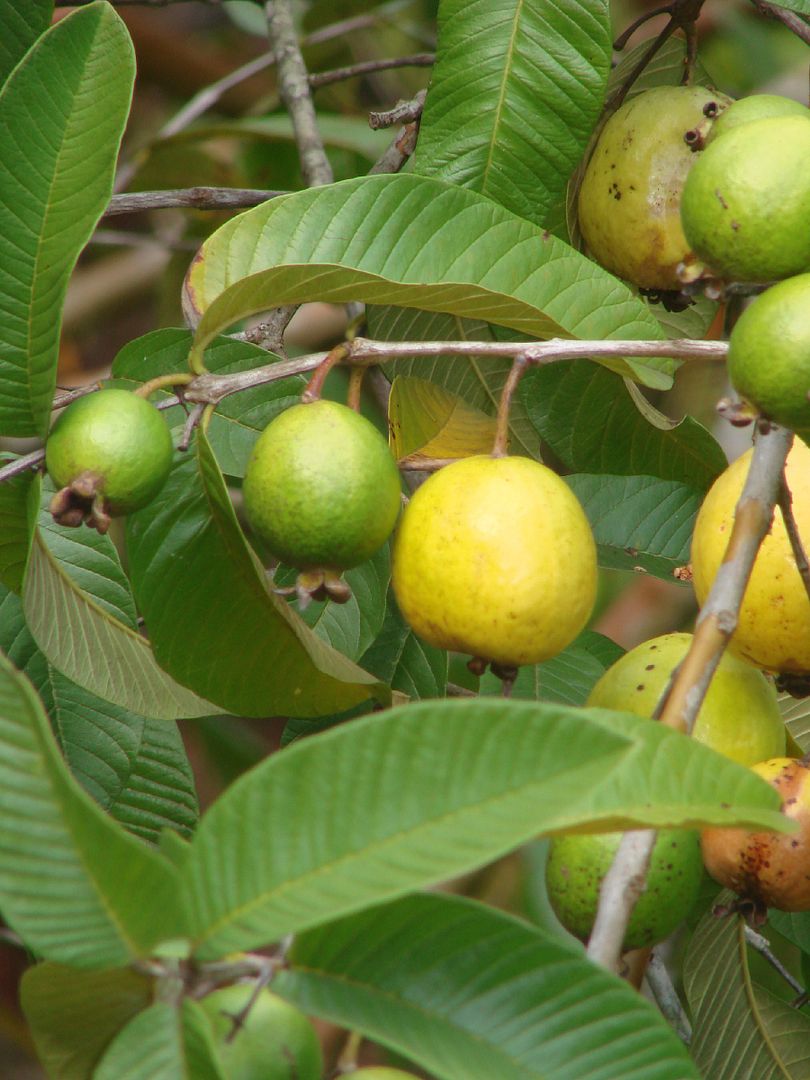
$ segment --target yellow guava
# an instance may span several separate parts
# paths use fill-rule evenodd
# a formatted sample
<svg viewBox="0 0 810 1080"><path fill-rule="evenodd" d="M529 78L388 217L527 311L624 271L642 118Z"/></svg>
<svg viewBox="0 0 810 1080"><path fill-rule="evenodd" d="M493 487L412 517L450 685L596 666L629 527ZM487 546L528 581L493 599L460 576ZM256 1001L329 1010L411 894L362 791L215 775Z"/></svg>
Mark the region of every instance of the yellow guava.
<svg viewBox="0 0 810 1080"><path fill-rule="evenodd" d="M606 122L587 165L578 200L579 226L589 250L601 265L617 275L646 289L678 290L682 286L675 270L690 252L680 222L680 199L686 177L700 155L692 151L683 140L686 132L729 103L728 97L701 87L658 87L644 92L624 103Z"/></svg>
<svg viewBox="0 0 810 1080"><path fill-rule="evenodd" d="M476 456L452 463L434 474L415 492L400 522L394 543L392 581L400 609L417 634L440 648L455 650L507 667L538 663L565 648L586 623L594 603L597 577L595 543L582 507L565 483L548 468L528 458Z"/></svg>
<svg viewBox="0 0 810 1080"><path fill-rule="evenodd" d="M794 559L780 509L776 507L772 527L759 550L740 610L737 628L729 644L735 652L757 666L773 672L803 675L810 673L810 603ZM735 507L743 488L752 453L748 450L717 478L703 502L695 524L691 553L694 589L699 603L704 603L724 557L734 518ZM793 501L793 511L805 550L810 549L810 449L797 437L788 458L786 474Z"/></svg>
<svg viewBox="0 0 810 1080"><path fill-rule="evenodd" d="M726 653L715 672L693 729L693 737L742 765L751 765L766 758L785 754L786 737L776 692L771 682L760 671L738 658ZM606 670L594 686L586 705L626 711L648 717L652 715L673 671L686 655L692 639L689 633L671 633L646 641L627 653Z"/></svg>

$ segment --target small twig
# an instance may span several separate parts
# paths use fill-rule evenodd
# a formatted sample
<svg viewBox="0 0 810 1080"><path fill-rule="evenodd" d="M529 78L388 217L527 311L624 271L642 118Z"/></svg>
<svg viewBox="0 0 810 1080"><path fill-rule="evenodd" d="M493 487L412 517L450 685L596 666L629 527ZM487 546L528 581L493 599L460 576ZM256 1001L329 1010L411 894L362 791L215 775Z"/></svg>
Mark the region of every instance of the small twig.
<svg viewBox="0 0 810 1080"><path fill-rule="evenodd" d="M242 339L263 349L286 357L283 339L284 332L293 314L297 308L297 305L287 305L273 310L259 323L245 331Z"/></svg>
<svg viewBox="0 0 810 1080"><path fill-rule="evenodd" d="M8 465L0 467L0 483L10 479L31 469L36 469L40 467L44 461L45 457L45 449L38 449L11 461Z"/></svg>
<svg viewBox="0 0 810 1080"><path fill-rule="evenodd" d="M421 117L426 96L426 89L417 93L412 100L401 101L390 110L382 111L372 111L369 115L369 126L375 130L392 126L398 123L411 123L416 121Z"/></svg>
<svg viewBox="0 0 810 1080"><path fill-rule="evenodd" d="M108 217L157 209L186 208L205 210L235 209L252 207L288 192L272 190L205 187L204 186L183 189L151 191L114 195L103 217Z"/></svg>
<svg viewBox="0 0 810 1080"><path fill-rule="evenodd" d="M330 351L318 366L301 395L302 402L310 403L318 400L321 396L326 378L332 368L349 358L351 354L351 344L343 342L337 345Z"/></svg>
<svg viewBox="0 0 810 1080"><path fill-rule="evenodd" d="M90 393L96 392L102 388L101 383L97 381L92 383L60 392L55 395L52 405L52 410L57 410L65 407L73 401Z"/></svg>
<svg viewBox="0 0 810 1080"><path fill-rule="evenodd" d="M309 84L313 90L330 84L381 71L406 67L431 67L436 59L434 53L420 53L397 58L383 59L365 61L324 72L311 74L308 78Z"/></svg>
<svg viewBox="0 0 810 1080"><path fill-rule="evenodd" d="M762 0L752 0L753 4L762 15L779 21L795 34L806 44L810 44L810 25L801 16L778 5Z"/></svg>
<svg viewBox="0 0 810 1080"><path fill-rule="evenodd" d="M397 463L400 469L407 472L435 472L459 459L453 458L440 458L424 457L420 455L410 455L400 459Z"/></svg>
<svg viewBox="0 0 810 1080"><path fill-rule="evenodd" d="M810 564L799 532L792 505L793 501L791 492L787 482L787 476L783 471L778 501L786 531L789 539L795 562L809 600L810 598Z"/></svg>
<svg viewBox="0 0 810 1080"><path fill-rule="evenodd" d="M510 371L502 390L497 413L496 433L491 455L497 458L506 456L508 452L509 430L509 421L512 399L522 376L528 364L528 359L525 353L520 353L514 359Z"/></svg>
<svg viewBox="0 0 810 1080"><path fill-rule="evenodd" d="M449 697L477 697L478 695L473 691L467 688L451 682L446 683L446 695Z"/></svg>
<svg viewBox="0 0 810 1080"><path fill-rule="evenodd" d="M349 382L347 394L347 406L357 412L360 412L363 380L365 373L367 369L362 366L353 366L350 371Z"/></svg>
<svg viewBox="0 0 810 1080"><path fill-rule="evenodd" d="M194 429L200 424L205 410L210 407L199 402L190 411L186 419L181 437L178 443L177 449L182 452L187 451L190 444Z"/></svg>
<svg viewBox="0 0 810 1080"><path fill-rule="evenodd" d="M192 381L193 377L190 373L170 373L158 376L143 383L137 389L133 391L136 395L147 399L152 393L162 389L188 385Z"/></svg>
<svg viewBox="0 0 810 1080"><path fill-rule="evenodd" d="M806 991L804 986L792 975L772 951L768 940L746 923L744 929L745 940L753 949L761 955L801 998L805 995Z"/></svg>
<svg viewBox="0 0 810 1080"><path fill-rule="evenodd" d="M692 1027L679 998L666 965L654 951L647 966L646 977L650 990L662 1014L671 1025L682 1042L688 1046L692 1038Z"/></svg>
<svg viewBox="0 0 810 1080"><path fill-rule="evenodd" d="M419 127L418 122L413 122L400 128L393 140L369 171L369 175L384 173L389 174L399 172L415 150Z"/></svg>

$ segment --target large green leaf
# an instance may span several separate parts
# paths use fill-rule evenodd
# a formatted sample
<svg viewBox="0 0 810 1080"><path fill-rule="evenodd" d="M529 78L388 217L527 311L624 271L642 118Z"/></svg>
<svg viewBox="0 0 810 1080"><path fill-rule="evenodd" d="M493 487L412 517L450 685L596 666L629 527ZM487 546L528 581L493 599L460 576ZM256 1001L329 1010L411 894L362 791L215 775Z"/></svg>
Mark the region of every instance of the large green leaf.
<svg viewBox="0 0 810 1080"><path fill-rule="evenodd" d="M564 478L583 506L592 528L597 545L599 565L613 569L640 570L672 582L675 569L688 563L690 542L695 518L703 498L702 493L681 483L661 480L650 476L572 475Z"/></svg>
<svg viewBox="0 0 810 1080"><path fill-rule="evenodd" d="M539 700L575 706L584 704L593 686L608 667L623 655L624 650L609 638L592 631L584 631L563 651L549 660L537 665L520 667L512 691L512 697ZM499 696L503 689L502 681L488 671L480 680L480 694L488 696Z"/></svg>
<svg viewBox="0 0 810 1080"><path fill-rule="evenodd" d="M52 0L27 0L25 7L21 7L19 0L0 0L0 26L2 30L0 37L0 86L38 37L46 31L50 23L54 5Z"/></svg>
<svg viewBox="0 0 810 1080"><path fill-rule="evenodd" d="M134 1017L111 1042L93 1074L93 1080L226 1080L217 1063L210 1023L199 1004L185 998L177 1009L167 1002L157 1001Z"/></svg>
<svg viewBox="0 0 810 1080"><path fill-rule="evenodd" d="M0 909L8 922L41 957L79 966L100 968L123 964L146 951L160 939L177 933L176 879L169 863L110 819L72 778L54 740L48 720L28 680L0 655L0 817L4 823L0 841Z"/></svg>
<svg viewBox="0 0 810 1080"><path fill-rule="evenodd" d="M306 382L302 376L294 376L228 396L219 403L207 430L207 436L221 469L229 476L243 477L248 457L259 434L279 412L297 402ZM117 385L131 385L133 389L150 379L163 374L189 372L187 359L192 337L190 331L177 328L167 328L149 333L128 343L117 355L112 365L112 375ZM266 365L278 359L275 355L247 342L221 337L211 344L206 353L207 368L213 373L225 375ZM178 406L166 411L169 424L182 424L186 418L182 408Z"/></svg>
<svg viewBox="0 0 810 1080"><path fill-rule="evenodd" d="M152 987L149 979L129 969L114 969L107 971L85 971L48 961L29 968L23 976L20 989L21 1005L29 1024L39 1058L49 1075L64 1080L91 1080L95 1066L108 1043L131 1018L151 1003Z"/></svg>
<svg viewBox="0 0 810 1080"><path fill-rule="evenodd" d="M27 472L4 482L0 483L0 583L17 592L21 590L29 548L36 520L39 500L39 478L32 472ZM4 460L0 455L0 463Z"/></svg>
<svg viewBox="0 0 810 1080"><path fill-rule="evenodd" d="M132 832L155 843L162 828L173 828L188 836L196 823L198 809L193 776L177 726L170 722L147 719L97 697L57 672L40 652L25 624L20 600L0 587L0 648L33 683L51 719L52 726L73 775L103 808Z"/></svg>
<svg viewBox="0 0 810 1080"><path fill-rule="evenodd" d="M290 956L290 967L275 979L273 989L306 1010L363 1033L404 1054L442 1080L677 1080L698 1080L686 1050L656 1010L625 983L588 961L579 946L562 942L510 916L461 898L423 895L411 897L327 925L297 938Z"/></svg>
<svg viewBox="0 0 810 1080"><path fill-rule="evenodd" d="M135 72L133 50L126 28L109 3L96 2L72 13L48 30L15 68L0 94L0 144L3 148L4 169L0 172L0 229L6 253L0 267L0 431L10 436L45 436L55 384L61 306L72 267L109 201L117 152L127 118Z"/></svg>
<svg viewBox="0 0 810 1080"><path fill-rule="evenodd" d="M541 831L607 830L625 827L757 820L784 829L775 793L754 774L672 730L631 715L522 702L470 700L413 704L359 719L299 742L258 765L228 789L200 821L185 869L185 899L196 950L202 960L265 943L456 874L494 858ZM295 818L296 828L274 832L272 845L263 841L268 823Z"/></svg>
<svg viewBox="0 0 810 1080"><path fill-rule="evenodd" d="M737 915L718 920L710 911L701 921L691 940L684 970L685 987L693 1018L692 1055L706 1080L806 1080L810 1073L810 1018L774 996L751 977L742 919Z"/></svg>
<svg viewBox="0 0 810 1080"><path fill-rule="evenodd" d="M681 483L698 490L706 490L728 463L722 448L704 427L688 416L677 425L658 414L658 427L641 414L622 381L617 375L586 360L579 360L544 366L529 372L521 382L519 392L532 422L541 436L567 468L575 472L632 475L642 474Z"/></svg>
<svg viewBox="0 0 810 1080"><path fill-rule="evenodd" d="M479 191L517 214L540 225L546 225L550 209L560 201L571 172L581 156L601 109L611 58L611 30L608 0L446 0L440 5L437 59L422 119L414 170Z"/></svg>
<svg viewBox="0 0 810 1080"><path fill-rule="evenodd" d="M185 301L190 313L201 316L193 347L198 360L214 336L241 318L277 305L317 299L338 302L357 300L474 317L538 337L558 336L584 338L616 337L657 339L663 336L657 320L626 285L565 244L475 192L429 178L404 174L363 177L284 196L237 216L214 233L199 251L186 278ZM631 360L611 362L619 371L658 386L668 386L675 362L663 359L640 363Z"/></svg>
<svg viewBox="0 0 810 1080"><path fill-rule="evenodd" d="M204 435L197 433L195 454L177 464L162 491L149 507L130 516L127 523L128 547L133 584L158 662L179 682L212 699L225 710L247 716L314 716L343 711L373 697L388 702L390 691L320 639L271 588L266 575L241 532L219 469Z"/></svg>

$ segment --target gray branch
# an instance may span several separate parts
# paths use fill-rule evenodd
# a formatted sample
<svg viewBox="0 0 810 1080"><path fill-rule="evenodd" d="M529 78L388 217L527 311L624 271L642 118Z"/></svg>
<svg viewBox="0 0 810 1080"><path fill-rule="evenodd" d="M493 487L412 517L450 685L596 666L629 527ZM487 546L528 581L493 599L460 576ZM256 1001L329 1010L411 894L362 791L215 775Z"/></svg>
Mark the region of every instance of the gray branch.
<svg viewBox="0 0 810 1080"><path fill-rule="evenodd" d="M208 210L235 209L253 207L287 192L274 190L204 187L182 189L151 191L114 195L104 215L106 217L157 209L180 208L190 208Z"/></svg>

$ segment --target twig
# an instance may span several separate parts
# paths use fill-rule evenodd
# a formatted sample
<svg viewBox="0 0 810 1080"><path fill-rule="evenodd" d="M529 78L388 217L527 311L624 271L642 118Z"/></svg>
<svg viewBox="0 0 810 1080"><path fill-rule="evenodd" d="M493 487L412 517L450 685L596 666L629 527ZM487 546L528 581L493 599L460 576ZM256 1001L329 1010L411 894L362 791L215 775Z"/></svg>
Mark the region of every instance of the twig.
<svg viewBox="0 0 810 1080"><path fill-rule="evenodd" d="M509 373L503 387L498 407L495 439L492 451L492 457L505 457L508 452L509 428L509 419L512 400L520 380L527 367L528 361L525 351L517 355L514 359Z"/></svg>
<svg viewBox="0 0 810 1080"><path fill-rule="evenodd" d="M369 171L370 175L383 173L387 174L399 172L409 158L414 152L418 135L418 122L413 122L400 128L393 140Z"/></svg>
<svg viewBox="0 0 810 1080"><path fill-rule="evenodd" d="M736 508L734 523L724 559L700 614L690 647L673 680L661 714L661 722L690 733L714 671L735 628L742 599L760 545L769 528L778 496L782 472L793 436L785 429L774 427L758 437L742 494ZM602 883L599 907L588 947L589 957L611 970L616 970L629 917L643 886L656 836L654 829L624 833L613 863Z"/></svg>
<svg viewBox="0 0 810 1080"><path fill-rule="evenodd" d="M787 475L783 472L780 488L778 503L796 564L809 600L810 598L810 564L799 532L792 505L793 501L791 492L787 482Z"/></svg>
<svg viewBox="0 0 810 1080"><path fill-rule="evenodd" d="M692 1038L692 1028L673 983L666 965L656 952L652 952L646 972L646 979L653 996L663 1015L671 1025L682 1042L689 1046Z"/></svg>
<svg viewBox="0 0 810 1080"><path fill-rule="evenodd" d="M0 483L10 479L31 469L36 469L44 462L45 456L45 449L38 449L20 457L0 468Z"/></svg>
<svg viewBox="0 0 810 1080"><path fill-rule="evenodd" d="M810 44L810 25L800 15L765 0L752 0L753 4L761 14L779 21L800 38L805 44Z"/></svg>
<svg viewBox="0 0 810 1080"><path fill-rule="evenodd" d="M308 78L309 84L313 90L330 84L381 71L406 67L431 67L435 61L435 55L431 53L420 53L402 57L365 61L324 72L311 74Z"/></svg>
<svg viewBox="0 0 810 1080"><path fill-rule="evenodd" d="M204 210L238 209L255 206L287 192L274 190L202 187L161 191L151 191L114 195L103 217L108 217L157 209L180 208L192 208Z"/></svg>
<svg viewBox="0 0 810 1080"><path fill-rule="evenodd" d="M65 407L78 398L101 389L101 383L97 381L80 387L67 389L55 395L52 405L52 410L57 410Z"/></svg>
<svg viewBox="0 0 810 1080"><path fill-rule="evenodd" d="M333 173L325 152L310 91L308 74L297 39L290 0L268 0L266 7L269 31L278 70L280 95L291 117L304 180L308 187L330 184L333 179Z"/></svg>
<svg viewBox="0 0 810 1080"><path fill-rule="evenodd" d="M398 123L412 123L421 117L426 96L426 90L421 90L411 100L401 101L390 110L382 111L372 111L369 115L369 126L375 130L392 126Z"/></svg>
<svg viewBox="0 0 810 1080"><path fill-rule="evenodd" d="M761 955L801 998L805 995L805 988L787 969L771 950L769 941L762 935L745 923L744 928L745 940L753 949Z"/></svg>

